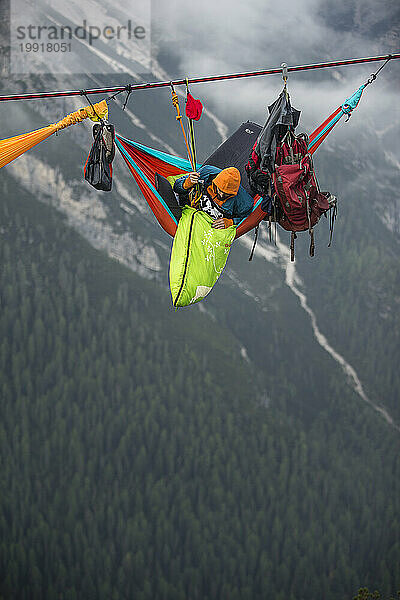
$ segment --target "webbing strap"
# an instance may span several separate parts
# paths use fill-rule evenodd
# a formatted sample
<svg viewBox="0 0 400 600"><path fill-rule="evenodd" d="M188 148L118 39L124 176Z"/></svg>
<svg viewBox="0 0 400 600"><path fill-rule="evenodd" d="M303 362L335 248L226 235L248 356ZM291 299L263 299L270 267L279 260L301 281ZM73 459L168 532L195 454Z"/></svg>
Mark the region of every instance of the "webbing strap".
<svg viewBox="0 0 400 600"><path fill-rule="evenodd" d="M296 233L293 230L291 233L290 253L290 258L291 262L294 262L295 250L295 240L297 237Z"/></svg>
<svg viewBox="0 0 400 600"><path fill-rule="evenodd" d="M336 199L333 205L330 210L329 225L330 231L330 235L328 247L330 247L332 242L333 236L334 226L337 216L338 210L337 205L337 201Z"/></svg>
<svg viewBox="0 0 400 600"><path fill-rule="evenodd" d="M309 253L312 258L314 255L315 250L314 233L314 232L312 227L309 231L310 237L310 244Z"/></svg>
<svg viewBox="0 0 400 600"><path fill-rule="evenodd" d="M252 261L256 245L258 236L259 226L258 224L255 229L255 234L253 246L251 252L251 253L248 260L251 261Z"/></svg>

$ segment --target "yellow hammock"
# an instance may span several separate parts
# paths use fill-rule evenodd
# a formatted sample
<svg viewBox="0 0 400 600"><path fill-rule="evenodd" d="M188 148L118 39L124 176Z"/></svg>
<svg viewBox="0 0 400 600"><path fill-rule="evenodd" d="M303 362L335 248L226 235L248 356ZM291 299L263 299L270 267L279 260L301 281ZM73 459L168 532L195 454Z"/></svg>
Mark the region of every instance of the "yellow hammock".
<svg viewBox="0 0 400 600"><path fill-rule="evenodd" d="M97 122L99 117L103 119L107 118L108 112L108 107L105 99L95 105L82 108L66 116L58 122L37 130L17 136L2 140L0 140L0 168L9 163L19 156L56 132L71 125L78 123L87 118Z"/></svg>

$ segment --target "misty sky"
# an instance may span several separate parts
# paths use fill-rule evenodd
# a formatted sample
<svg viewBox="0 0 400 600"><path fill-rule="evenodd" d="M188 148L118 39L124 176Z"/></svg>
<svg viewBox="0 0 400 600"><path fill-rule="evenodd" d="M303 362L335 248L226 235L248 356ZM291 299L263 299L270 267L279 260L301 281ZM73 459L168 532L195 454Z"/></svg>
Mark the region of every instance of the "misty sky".
<svg viewBox="0 0 400 600"><path fill-rule="evenodd" d="M152 5L153 15L153 44L173 55L179 65L178 72L170 75L197 75L225 73L279 66L284 61L292 65L355 57L371 56L399 51L400 7L398 0L286 0L284 4L267 0L253 0L242 2L204 0L192 4L181 0L154 0ZM289 86L294 105L302 109L303 122L311 124L342 102L378 68L380 63L294 74L290 77ZM249 119L262 120L266 106L281 89L281 80L278 75L239 81L196 85L192 92L210 103L211 107L225 107L232 119L240 119L246 109ZM398 106L398 95L390 93L395 89L399 91L400 65L393 62L386 67L386 76L368 88L368 104L364 102L361 119L373 119L382 108L388 109L395 102ZM355 112L352 118L357 121ZM400 116L397 109L397 121Z"/></svg>

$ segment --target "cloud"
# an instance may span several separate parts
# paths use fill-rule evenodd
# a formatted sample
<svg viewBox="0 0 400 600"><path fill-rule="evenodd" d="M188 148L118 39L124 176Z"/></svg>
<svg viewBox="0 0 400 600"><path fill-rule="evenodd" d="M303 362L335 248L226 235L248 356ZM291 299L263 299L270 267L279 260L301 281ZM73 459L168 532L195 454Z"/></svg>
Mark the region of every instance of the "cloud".
<svg viewBox="0 0 400 600"><path fill-rule="evenodd" d="M310 62L340 57L369 55L369 51L384 52L385 35L393 25L393 18L396 13L395 3L381 0L378 11L376 0L338 0L334 2L322 0L286 0L284 4L269 0L251 0L247 2L233 2L229 0L205 0L195 3L171 0L167 3L158 0L154 0L153 14L155 26L161 30L163 41L172 41L183 70L192 72L228 72L232 70L249 70L270 65L278 65L284 60L292 65L303 61Z"/></svg>
<svg viewBox="0 0 400 600"><path fill-rule="evenodd" d="M241 2L207 0L191 3L180 0L154 0L153 15L155 33L160 55L169 56L177 71L173 76L189 76L247 71L279 66L284 61L290 65L322 62L354 57L371 56L395 51L399 44L399 5L391 0L288 0L283 3L269 0L253 0ZM294 106L302 110L302 127L310 129L317 125L358 88L381 63L370 64L290 74L289 88ZM273 101L283 87L281 77L276 75L249 79L196 85L191 91L230 125L248 118L262 123L265 119L267 105ZM393 82L398 89L400 60L389 64L385 71L390 73L390 79L381 76L366 92L359 109L352 116L353 128L379 119L384 121L382 128L388 125L387 111L399 121L399 110L394 114L393 107L398 105L398 92L393 93Z"/></svg>

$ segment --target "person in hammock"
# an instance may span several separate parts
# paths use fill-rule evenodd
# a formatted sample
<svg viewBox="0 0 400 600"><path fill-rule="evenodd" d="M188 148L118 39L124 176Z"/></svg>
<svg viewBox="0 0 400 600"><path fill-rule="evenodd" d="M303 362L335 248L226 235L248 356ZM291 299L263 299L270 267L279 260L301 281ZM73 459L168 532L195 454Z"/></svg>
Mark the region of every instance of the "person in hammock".
<svg viewBox="0 0 400 600"><path fill-rule="evenodd" d="M241 178L239 170L234 167L229 167L222 170L214 166L204 165L198 171L194 171L177 179L174 184L173 190L178 195L181 205L190 203L189 195L190 191L196 184L200 186L200 193L196 206L211 216L214 220L212 224L213 228L220 229L239 224L241 220L249 215L253 207L253 199L240 184Z"/></svg>

